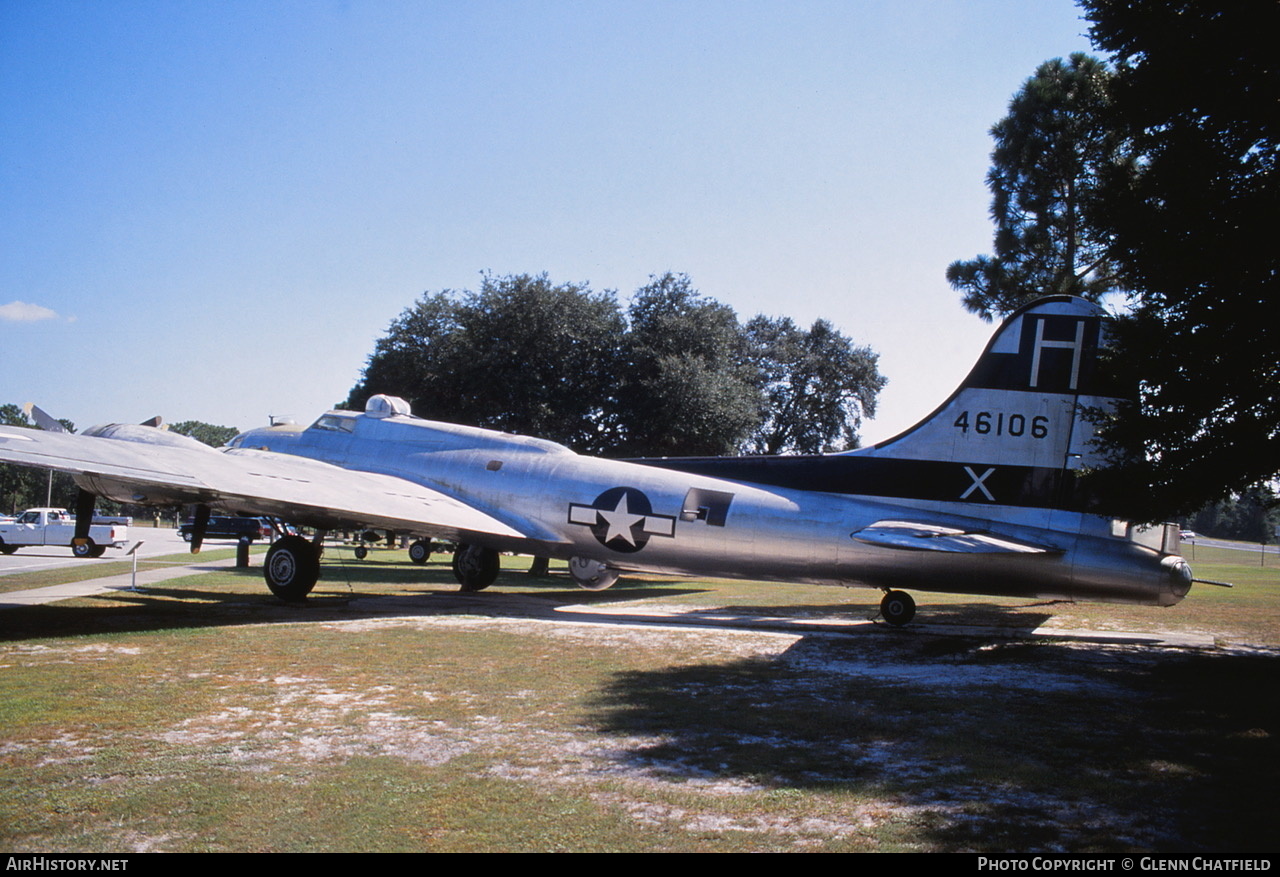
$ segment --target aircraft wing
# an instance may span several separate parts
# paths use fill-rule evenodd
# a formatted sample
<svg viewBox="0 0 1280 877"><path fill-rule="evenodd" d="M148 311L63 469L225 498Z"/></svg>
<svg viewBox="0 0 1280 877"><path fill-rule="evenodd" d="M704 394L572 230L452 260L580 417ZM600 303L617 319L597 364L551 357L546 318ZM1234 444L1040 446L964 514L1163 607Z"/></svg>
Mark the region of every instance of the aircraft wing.
<svg viewBox="0 0 1280 877"><path fill-rule="evenodd" d="M883 520L852 533L852 538L869 544L896 549L974 554L1042 554L1061 553L1060 549L1000 535L984 530L968 530L920 522Z"/></svg>
<svg viewBox="0 0 1280 877"><path fill-rule="evenodd" d="M350 470L310 459L262 451L216 449L161 441L149 443L0 426L0 461L70 472L90 492L122 501L155 504L201 503L231 512L272 516L296 523L326 528L364 526L461 541L471 533L521 540L538 537L532 528L521 529L434 489L396 477Z"/></svg>

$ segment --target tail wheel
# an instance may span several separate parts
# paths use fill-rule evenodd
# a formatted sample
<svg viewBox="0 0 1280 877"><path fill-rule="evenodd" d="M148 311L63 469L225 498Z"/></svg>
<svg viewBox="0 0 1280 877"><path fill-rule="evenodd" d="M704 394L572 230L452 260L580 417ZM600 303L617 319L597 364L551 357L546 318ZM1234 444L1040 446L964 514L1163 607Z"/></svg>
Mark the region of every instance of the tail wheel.
<svg viewBox="0 0 1280 877"><path fill-rule="evenodd" d="M278 539L269 550L263 567L264 577L271 592L281 599L288 601L302 601L313 589L319 577L319 552L313 544L301 536L291 535Z"/></svg>
<svg viewBox="0 0 1280 877"><path fill-rule="evenodd" d="M489 587L496 579L500 570L500 563L497 551L479 546L460 544L455 552L452 565L455 576L461 585L461 590L465 592L477 592Z"/></svg>
<svg viewBox="0 0 1280 877"><path fill-rule="evenodd" d="M904 626L912 620L916 611L914 600L907 592L895 590L889 590L883 597L880 607L881 615L885 621L894 626Z"/></svg>
<svg viewBox="0 0 1280 877"><path fill-rule="evenodd" d="M433 548L432 543L428 540L416 540L410 546L408 550L410 560L416 564L425 564L430 558Z"/></svg>

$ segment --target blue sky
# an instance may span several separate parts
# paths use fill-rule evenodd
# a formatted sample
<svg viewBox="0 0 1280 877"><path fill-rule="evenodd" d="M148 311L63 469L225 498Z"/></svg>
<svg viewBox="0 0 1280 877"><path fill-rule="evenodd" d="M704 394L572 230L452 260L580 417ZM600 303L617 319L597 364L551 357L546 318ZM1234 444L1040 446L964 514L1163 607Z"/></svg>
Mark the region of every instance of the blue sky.
<svg viewBox="0 0 1280 877"><path fill-rule="evenodd" d="M963 311L943 275L949 262L990 251L988 130L1040 61L1090 49L1078 8L1067 0L685 2L429 2L425 0L76 2L0 0L0 402L33 402L84 427L98 422L196 419L248 429L281 414L307 421L345 396L389 322L426 290L476 288L482 273L540 273L629 295L656 272L687 272L702 292L735 308L743 320L761 312L808 322L822 316L879 353L889 384L863 439L885 439L930 412L951 391L984 346L992 328Z"/></svg>

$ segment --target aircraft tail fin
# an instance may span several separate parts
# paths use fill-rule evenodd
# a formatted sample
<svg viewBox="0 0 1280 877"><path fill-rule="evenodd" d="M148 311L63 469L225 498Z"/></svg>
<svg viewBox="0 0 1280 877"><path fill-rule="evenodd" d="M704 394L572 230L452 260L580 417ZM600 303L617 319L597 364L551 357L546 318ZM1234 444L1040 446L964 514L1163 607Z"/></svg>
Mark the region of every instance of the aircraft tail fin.
<svg viewBox="0 0 1280 877"><path fill-rule="evenodd" d="M955 500L978 503L1080 508L1084 497L1075 496L1072 471L1106 464L1093 447L1094 426L1084 414L1086 408L1107 408L1117 396L1098 367L1098 352L1105 344L1105 311L1091 302L1070 296L1052 296L1030 303L1006 318L961 386L933 413L903 434L848 455L871 459L914 461L937 468L942 463L955 478Z"/></svg>
<svg viewBox="0 0 1280 877"><path fill-rule="evenodd" d="M1105 341L1105 311L1091 302L1070 296L1052 296L1036 300L1008 316L960 387L934 412L908 431L873 446L827 456L647 459L647 464L745 482L807 490L938 503L958 512L957 504L1085 511L1091 508L1074 471L1106 464L1092 445L1094 427L1084 413L1088 408L1108 408L1119 395L1107 385L1097 356Z"/></svg>

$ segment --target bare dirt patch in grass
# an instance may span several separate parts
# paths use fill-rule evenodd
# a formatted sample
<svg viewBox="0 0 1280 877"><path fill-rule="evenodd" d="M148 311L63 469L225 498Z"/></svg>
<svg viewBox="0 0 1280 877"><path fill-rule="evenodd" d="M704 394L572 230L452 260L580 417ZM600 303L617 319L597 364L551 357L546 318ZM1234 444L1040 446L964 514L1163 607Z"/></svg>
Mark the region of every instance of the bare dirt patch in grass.
<svg viewBox="0 0 1280 877"><path fill-rule="evenodd" d="M442 764L474 748L463 729L401 713L392 708L390 695L397 690L390 684L361 689L329 678L282 676L239 679L224 677L213 681L228 692L220 709L186 719L160 732L160 738L169 745L223 753L228 760L251 770L265 770L278 763L345 762L358 757L390 757L423 764ZM257 696L244 696L246 686L265 691Z"/></svg>
<svg viewBox="0 0 1280 877"><path fill-rule="evenodd" d="M141 653L141 648L108 643L70 644L54 646L35 643L12 645L0 653L16 663L34 664L55 661L66 663L77 663L86 660L95 660L106 661L117 655L137 655Z"/></svg>

